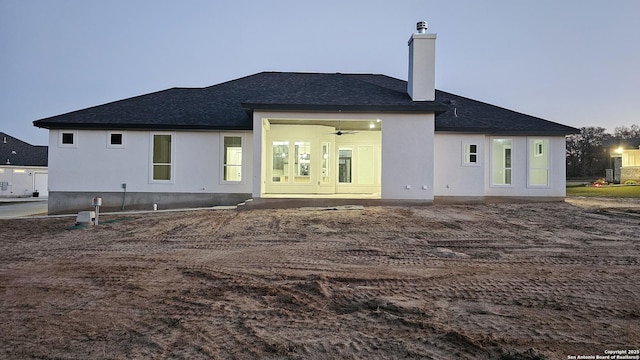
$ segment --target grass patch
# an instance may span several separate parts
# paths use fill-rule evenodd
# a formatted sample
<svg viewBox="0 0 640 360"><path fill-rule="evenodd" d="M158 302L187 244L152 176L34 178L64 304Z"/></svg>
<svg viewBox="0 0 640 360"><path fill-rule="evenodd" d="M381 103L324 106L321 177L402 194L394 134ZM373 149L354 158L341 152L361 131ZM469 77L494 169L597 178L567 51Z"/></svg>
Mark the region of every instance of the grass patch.
<svg viewBox="0 0 640 360"><path fill-rule="evenodd" d="M566 196L571 196L605 197L637 198L640 198L640 186L634 185L621 185L599 186L601 187L578 185L566 186Z"/></svg>

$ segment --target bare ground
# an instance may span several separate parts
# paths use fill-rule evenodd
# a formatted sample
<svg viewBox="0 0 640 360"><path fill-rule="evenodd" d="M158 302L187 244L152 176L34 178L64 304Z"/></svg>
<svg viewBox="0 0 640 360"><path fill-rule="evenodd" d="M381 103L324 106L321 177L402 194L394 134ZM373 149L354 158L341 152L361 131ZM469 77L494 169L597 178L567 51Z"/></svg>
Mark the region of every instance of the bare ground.
<svg viewBox="0 0 640 360"><path fill-rule="evenodd" d="M573 198L564 203L466 205L440 205L425 207L369 207L359 210L302 210L202 211L104 216L97 228L73 229L74 218L0 220L0 358L90 359L169 358L263 358L322 359L345 358L521 359L567 359L568 355L602 355L606 349L631 349L640 347L640 200Z"/></svg>

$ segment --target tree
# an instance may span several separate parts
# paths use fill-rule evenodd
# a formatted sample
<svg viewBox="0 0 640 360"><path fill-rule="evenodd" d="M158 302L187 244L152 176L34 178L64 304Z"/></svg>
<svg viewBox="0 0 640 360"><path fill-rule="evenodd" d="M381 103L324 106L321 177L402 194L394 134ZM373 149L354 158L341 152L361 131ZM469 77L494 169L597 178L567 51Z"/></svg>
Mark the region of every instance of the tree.
<svg viewBox="0 0 640 360"><path fill-rule="evenodd" d="M640 126L634 124L629 127L623 126L616 127L614 130L614 138L625 139L640 138Z"/></svg>
<svg viewBox="0 0 640 360"><path fill-rule="evenodd" d="M582 127L580 133L569 136L566 143L567 169L568 176L603 176L608 165L609 161L609 155L602 146L603 141L612 136L606 133L603 127Z"/></svg>

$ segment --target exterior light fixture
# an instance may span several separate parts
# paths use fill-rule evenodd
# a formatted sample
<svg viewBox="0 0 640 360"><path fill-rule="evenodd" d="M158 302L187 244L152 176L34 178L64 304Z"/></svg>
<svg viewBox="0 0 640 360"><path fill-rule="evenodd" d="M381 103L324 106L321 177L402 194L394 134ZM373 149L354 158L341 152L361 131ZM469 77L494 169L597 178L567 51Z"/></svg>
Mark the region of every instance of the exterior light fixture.
<svg viewBox="0 0 640 360"><path fill-rule="evenodd" d="M623 152L623 148L621 147L617 147L619 148L615 149L615 152L618 154L622 154Z"/></svg>

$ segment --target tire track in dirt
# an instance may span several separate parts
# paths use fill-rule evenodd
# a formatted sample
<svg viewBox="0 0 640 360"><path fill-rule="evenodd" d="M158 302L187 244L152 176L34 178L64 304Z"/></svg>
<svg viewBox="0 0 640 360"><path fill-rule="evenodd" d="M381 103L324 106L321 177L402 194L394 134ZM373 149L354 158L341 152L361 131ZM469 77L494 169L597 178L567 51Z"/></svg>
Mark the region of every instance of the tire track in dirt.
<svg viewBox="0 0 640 360"><path fill-rule="evenodd" d="M77 230L67 230L63 222L53 221L42 234L22 229L0 245L0 258L0 313L6 321L0 326L0 357L19 357L154 358L426 358L497 359L508 352L532 359L540 352L561 359L572 353L601 353L602 347L624 348L640 336L635 324L640 316L637 299L640 294L639 245L633 234L638 224L619 214L586 211L566 204L492 205L409 208L367 208L362 211L336 212L304 212L296 210L154 214Z"/></svg>

